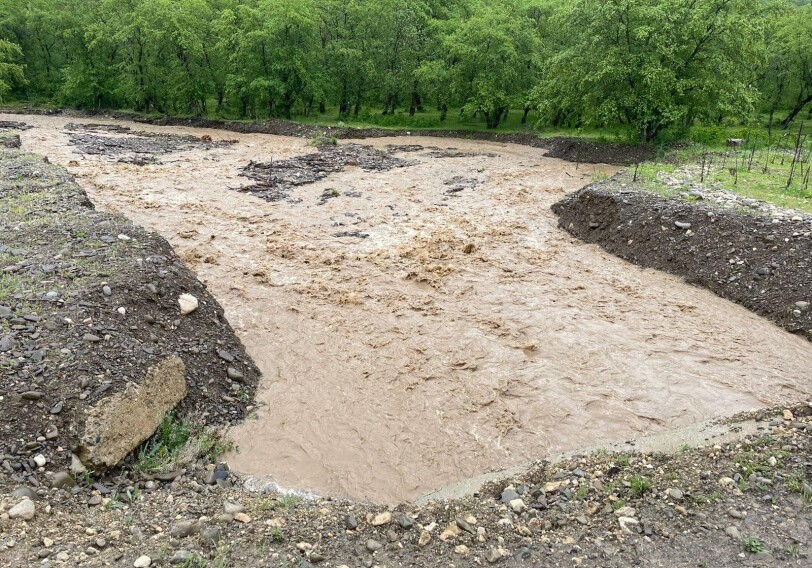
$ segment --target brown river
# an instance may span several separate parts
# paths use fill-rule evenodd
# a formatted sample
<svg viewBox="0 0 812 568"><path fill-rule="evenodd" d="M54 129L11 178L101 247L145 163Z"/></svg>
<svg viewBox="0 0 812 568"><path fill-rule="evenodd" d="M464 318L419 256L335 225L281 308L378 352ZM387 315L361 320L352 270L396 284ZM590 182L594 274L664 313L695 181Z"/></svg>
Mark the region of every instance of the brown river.
<svg viewBox="0 0 812 568"><path fill-rule="evenodd" d="M99 208L119 212L166 237L224 307L228 318L264 375L255 417L230 433L240 451L227 459L234 470L275 481L280 487L389 503L408 499L476 474L528 462L548 454L658 432L749 409L808 398L811 392L812 345L779 329L745 309L663 273L637 268L559 230L549 206L565 194L617 169L609 166L583 166L544 157L542 150L507 144L411 137L358 141L382 149L393 143L457 149L473 155L440 158L423 151L394 154L415 163L386 172L367 172L353 166L315 183L294 188L290 199L273 203L234 189L251 184L239 171L251 160L266 162L317 151L304 139L58 117L0 115L35 127L22 133L23 149L43 154L70 169ZM68 142L68 122L110 123L148 131L238 140L230 147L181 151L159 156L159 163L142 166L118 162L115 157L85 154ZM466 188L449 192L462 179Z"/></svg>

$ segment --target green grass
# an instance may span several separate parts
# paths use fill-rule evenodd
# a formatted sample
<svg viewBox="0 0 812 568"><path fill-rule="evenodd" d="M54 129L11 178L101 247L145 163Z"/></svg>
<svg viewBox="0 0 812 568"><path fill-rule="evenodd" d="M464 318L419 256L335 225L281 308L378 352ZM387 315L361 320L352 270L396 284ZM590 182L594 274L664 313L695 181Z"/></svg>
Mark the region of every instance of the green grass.
<svg viewBox="0 0 812 568"><path fill-rule="evenodd" d="M756 538L745 536L742 540L746 551L752 553L757 553L765 551L765 546L763 542Z"/></svg>
<svg viewBox="0 0 812 568"><path fill-rule="evenodd" d="M138 453L135 469L145 474L164 473L171 471L182 465L200 457L204 458L209 461L214 461L221 455L233 450L234 446L230 441L224 440L220 434L211 428L195 424L191 424L176 418L174 413L170 412L165 415L160 426L154 435L144 443Z"/></svg>
<svg viewBox="0 0 812 568"><path fill-rule="evenodd" d="M650 478L643 476L635 476L629 479L631 486L630 488L632 495L639 497L643 495L652 489L653 483Z"/></svg>

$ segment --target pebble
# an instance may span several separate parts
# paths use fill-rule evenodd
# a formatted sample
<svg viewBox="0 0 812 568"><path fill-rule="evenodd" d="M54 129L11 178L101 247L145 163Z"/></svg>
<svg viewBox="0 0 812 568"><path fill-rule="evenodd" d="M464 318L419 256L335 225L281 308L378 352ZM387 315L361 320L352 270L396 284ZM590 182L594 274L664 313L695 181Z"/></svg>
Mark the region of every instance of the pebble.
<svg viewBox="0 0 812 568"><path fill-rule="evenodd" d="M219 527L212 527L204 529L200 532L201 539L203 543L213 547L218 545L221 539L221 531Z"/></svg>
<svg viewBox="0 0 812 568"><path fill-rule="evenodd" d="M681 229L689 229L692 227L691 223L678 221L675 221L675 226Z"/></svg>
<svg viewBox="0 0 812 568"><path fill-rule="evenodd" d="M195 521L187 520L185 521L180 521L174 524L170 530L170 536L177 538L185 538L198 533L201 528L199 522Z"/></svg>
<svg viewBox="0 0 812 568"><path fill-rule="evenodd" d="M181 549L176 551L170 559L169 563L173 565L187 565L191 564L193 556L192 553L186 550Z"/></svg>
<svg viewBox="0 0 812 568"><path fill-rule="evenodd" d="M618 518L618 520L620 526L623 531L629 533L633 533L634 531L628 527L639 525L639 522L635 517L622 516Z"/></svg>
<svg viewBox="0 0 812 568"><path fill-rule="evenodd" d="M504 504L508 504L514 500L519 499L519 495L512 487L508 487L503 491L501 496L501 500Z"/></svg>
<svg viewBox="0 0 812 568"><path fill-rule="evenodd" d="M476 534L476 531L468 521L457 518L456 521L458 527L464 531L474 535Z"/></svg>
<svg viewBox="0 0 812 568"><path fill-rule="evenodd" d="M725 533L730 537L738 541L741 537L740 533L737 527L733 526L729 526L725 529Z"/></svg>
<svg viewBox="0 0 812 568"><path fill-rule="evenodd" d="M440 540L445 542L450 539L455 538L461 533L461 530L455 522L451 522L446 528L440 535Z"/></svg>
<svg viewBox="0 0 812 568"><path fill-rule="evenodd" d="M684 496L683 492L681 490L673 488L670 488L666 490L666 494L673 499L678 500L682 500Z"/></svg>
<svg viewBox="0 0 812 568"><path fill-rule="evenodd" d="M456 554L466 556L464 555L468 555L469 551L468 547L465 545L459 545L454 548L455 555Z"/></svg>
<svg viewBox="0 0 812 568"><path fill-rule="evenodd" d="M251 522L251 517L245 513L241 512L234 515L234 520L238 522L243 524L247 524Z"/></svg>
<svg viewBox="0 0 812 568"><path fill-rule="evenodd" d="M516 513L521 513L526 510L527 507L523 499L519 498L511 500L509 504L512 510Z"/></svg>
<svg viewBox="0 0 812 568"><path fill-rule="evenodd" d="M30 520L34 518L36 509L33 501L26 498L8 510L9 518L14 519Z"/></svg>
<svg viewBox="0 0 812 568"><path fill-rule="evenodd" d="M629 506L624 506L614 511L615 515L619 517L634 517L636 513L635 509Z"/></svg>
<svg viewBox="0 0 812 568"><path fill-rule="evenodd" d="M47 459L41 454L37 454L33 459L37 467L44 467L47 463Z"/></svg>
<svg viewBox="0 0 812 568"><path fill-rule="evenodd" d="M21 487L16 489L11 493L11 497L20 498L27 498L33 501L37 497L35 492L31 488L27 487Z"/></svg>
<svg viewBox="0 0 812 568"><path fill-rule="evenodd" d="M743 512L733 509L731 509L727 511L728 516L738 519L742 519L746 516Z"/></svg>
<svg viewBox="0 0 812 568"><path fill-rule="evenodd" d="M239 513L244 512L245 508L242 505L227 501L224 504L224 512L230 514L235 514Z"/></svg>
<svg viewBox="0 0 812 568"><path fill-rule="evenodd" d="M142 555L135 560L133 564L133 568L150 568L152 561L150 557L145 555Z"/></svg>
<svg viewBox="0 0 812 568"><path fill-rule="evenodd" d="M418 542L419 547L425 547L430 543L432 538L430 532L426 530L423 530L420 535Z"/></svg>
<svg viewBox="0 0 812 568"><path fill-rule="evenodd" d="M508 555L507 551L501 548L491 547L486 554L486 561L492 564L500 561L503 557Z"/></svg>
<svg viewBox="0 0 812 568"><path fill-rule="evenodd" d="M374 552L380 550L383 546L381 543L374 539L368 539L366 543L366 547L370 552Z"/></svg>
<svg viewBox="0 0 812 568"><path fill-rule="evenodd" d="M244 376L242 372L233 367L227 367L227 375L230 380L237 382L241 382L244 380Z"/></svg>
<svg viewBox="0 0 812 568"><path fill-rule="evenodd" d="M379 514L373 518L371 524L374 526L380 526L389 524L392 520L392 513L387 511Z"/></svg>
<svg viewBox="0 0 812 568"><path fill-rule="evenodd" d="M356 530L358 527L358 522L356 518L353 514L349 514L345 516L344 521L345 527L349 530Z"/></svg>
<svg viewBox="0 0 812 568"><path fill-rule="evenodd" d="M61 471L54 474L51 483L51 487L57 489L73 487L75 485L75 481L67 471Z"/></svg>
<svg viewBox="0 0 812 568"><path fill-rule="evenodd" d="M178 299L180 310L181 315L188 315L194 312L198 308L199 304L198 299L194 296L190 294L182 294Z"/></svg>

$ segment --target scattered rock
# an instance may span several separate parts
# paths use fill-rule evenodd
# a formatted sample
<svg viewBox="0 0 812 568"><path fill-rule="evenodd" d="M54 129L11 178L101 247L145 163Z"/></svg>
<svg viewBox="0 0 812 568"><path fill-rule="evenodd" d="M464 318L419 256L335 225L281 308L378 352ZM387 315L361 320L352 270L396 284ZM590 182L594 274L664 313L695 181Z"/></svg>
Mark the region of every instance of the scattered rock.
<svg viewBox="0 0 812 568"><path fill-rule="evenodd" d="M133 568L149 568L152 563L151 557L144 555L142 555L135 560L133 564Z"/></svg>
<svg viewBox="0 0 812 568"><path fill-rule="evenodd" d="M174 524L170 531L170 535L175 538L185 538L200 532L201 528L199 521L188 520L180 521Z"/></svg>
<svg viewBox="0 0 812 568"><path fill-rule="evenodd" d="M66 471L61 471L54 474L51 483L51 487L57 489L69 488L74 486L75 482L71 475Z"/></svg>
<svg viewBox="0 0 812 568"><path fill-rule="evenodd" d="M34 502L31 500L26 498L21 501L10 509L8 512L9 518L14 519L30 520L34 518L36 510Z"/></svg>
<svg viewBox="0 0 812 568"><path fill-rule="evenodd" d="M195 311L199 305L198 299L194 296L190 294L182 294L178 299L180 310L181 315L188 315Z"/></svg>
<svg viewBox="0 0 812 568"><path fill-rule="evenodd" d="M374 526L380 526L389 524L392 520L392 516L391 512L386 511L375 516L371 523Z"/></svg>

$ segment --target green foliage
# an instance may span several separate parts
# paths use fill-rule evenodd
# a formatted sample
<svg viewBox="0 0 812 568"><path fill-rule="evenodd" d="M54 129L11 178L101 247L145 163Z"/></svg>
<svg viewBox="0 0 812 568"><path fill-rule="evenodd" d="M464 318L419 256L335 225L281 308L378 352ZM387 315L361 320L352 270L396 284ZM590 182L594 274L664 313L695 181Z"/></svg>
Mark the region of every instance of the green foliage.
<svg viewBox="0 0 812 568"><path fill-rule="evenodd" d="M765 549L763 542L756 538L749 537L745 536L742 540L746 551L752 553L758 553L764 551Z"/></svg>
<svg viewBox="0 0 812 568"><path fill-rule="evenodd" d="M712 121L723 115L745 116L753 111L757 95L752 86L763 50L764 21L760 14L762 4L756 0L708 0L687 3L680 0L573 0L554 16L557 41L563 46L552 54L547 66L546 82L539 86L539 95L547 120L554 122L605 124L620 122L634 127L641 141L652 141L664 128L677 124L691 124L696 119Z"/></svg>
<svg viewBox="0 0 812 568"><path fill-rule="evenodd" d="M812 6L789 0L504 0L142 0L0 0L0 97L90 108L126 108L148 113L264 119L270 117L315 119L330 110L334 119L403 128L437 128L466 121L466 127L501 127L517 109L524 129L531 111L541 111L540 126L578 129L605 128L615 138L668 142L688 137L701 144L719 144L728 125L756 122L785 126L804 117L812 99Z"/></svg>
<svg viewBox="0 0 812 568"><path fill-rule="evenodd" d="M199 457L203 457L209 461L214 461L221 455L234 449L232 444L210 428L185 422L176 418L173 413L169 411L162 421L161 425L153 436L143 444L138 453L135 469L144 473L151 473L168 472Z"/></svg>
<svg viewBox="0 0 812 568"><path fill-rule="evenodd" d="M16 62L22 58L22 51L18 45L4 39L0 39L0 102L2 102L14 85L22 85L26 82L23 72L23 66Z"/></svg>
<svg viewBox="0 0 812 568"><path fill-rule="evenodd" d="M651 479L645 476L635 476L630 479L631 488L630 486L631 495L637 496L641 496L652 489L653 485Z"/></svg>

